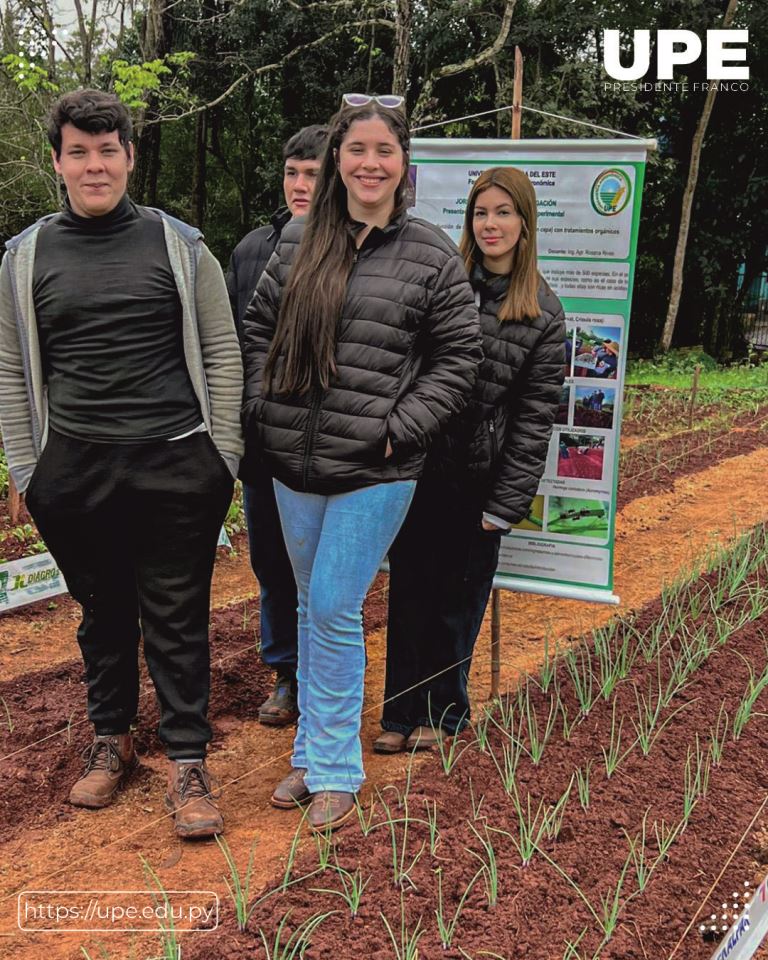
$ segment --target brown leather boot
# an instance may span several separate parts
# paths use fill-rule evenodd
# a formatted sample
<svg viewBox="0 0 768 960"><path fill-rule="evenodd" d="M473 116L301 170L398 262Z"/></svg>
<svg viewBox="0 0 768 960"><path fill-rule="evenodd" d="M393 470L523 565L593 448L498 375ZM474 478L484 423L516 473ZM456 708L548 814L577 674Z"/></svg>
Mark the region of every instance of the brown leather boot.
<svg viewBox="0 0 768 960"><path fill-rule="evenodd" d="M258 712L258 719L260 723L270 726L281 727L289 725L295 722L299 716L297 701L296 680L288 677L278 676L273 690L269 697L261 705Z"/></svg>
<svg viewBox="0 0 768 960"><path fill-rule="evenodd" d="M407 738L407 735L394 731L384 731L373 741L373 751L378 754L385 754L389 755L404 752Z"/></svg>
<svg viewBox="0 0 768 960"><path fill-rule="evenodd" d="M181 837L190 838L212 837L223 832L224 825L222 816L217 808L211 785L211 776L204 762L185 763L169 759L168 774L168 786L165 802L167 808L175 814L174 820L176 833Z"/></svg>
<svg viewBox="0 0 768 960"><path fill-rule="evenodd" d="M311 831L317 833L323 833L336 830L346 822L355 811L356 794L351 792L329 791L320 791L313 794L307 815L307 821Z"/></svg>
<svg viewBox="0 0 768 960"><path fill-rule="evenodd" d="M96 736L93 742L83 752L85 767L84 773L71 789L68 802L76 806L90 808L103 808L111 803L118 789L137 762L131 734L127 733L118 735Z"/></svg>
<svg viewBox="0 0 768 960"><path fill-rule="evenodd" d="M275 807L281 809L294 809L299 805L310 801L311 795L305 784L304 779L307 772L306 768L294 768L276 787L271 797L271 804Z"/></svg>
<svg viewBox="0 0 768 960"><path fill-rule="evenodd" d="M435 728L424 726L417 726L406 740L405 749L409 751L420 751L435 750L441 742L445 740L448 734L439 727Z"/></svg>

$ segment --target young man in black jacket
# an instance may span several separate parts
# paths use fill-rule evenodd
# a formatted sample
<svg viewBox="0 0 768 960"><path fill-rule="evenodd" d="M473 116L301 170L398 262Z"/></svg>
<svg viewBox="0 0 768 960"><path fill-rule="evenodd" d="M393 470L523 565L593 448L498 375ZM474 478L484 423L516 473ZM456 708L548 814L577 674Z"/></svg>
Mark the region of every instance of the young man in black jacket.
<svg viewBox="0 0 768 960"><path fill-rule="evenodd" d="M261 598L261 651L264 662L276 671L276 683L271 695L259 708L259 721L270 726L285 726L295 721L298 714L296 698L297 630L297 594L293 573L286 550L276 505L271 475L265 471L252 482L244 484L244 506L248 530L251 564L260 584ZM313 125L302 129L288 140L283 147L284 167L283 189L286 205L277 210L270 223L248 233L233 251L226 279L233 312L239 333L242 327L242 320L260 277L279 241L283 228L293 216L304 216L309 210L327 134L327 126Z"/></svg>

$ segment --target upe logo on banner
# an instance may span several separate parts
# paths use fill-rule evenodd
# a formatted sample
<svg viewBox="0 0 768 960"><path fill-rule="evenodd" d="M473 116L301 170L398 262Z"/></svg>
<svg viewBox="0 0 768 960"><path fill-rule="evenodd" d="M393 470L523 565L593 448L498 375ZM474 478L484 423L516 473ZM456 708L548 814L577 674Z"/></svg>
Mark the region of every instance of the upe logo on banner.
<svg viewBox="0 0 768 960"><path fill-rule="evenodd" d="M706 30L706 48L707 78L711 80L749 80L749 66L727 66L726 61L745 62L749 30L745 29ZM646 75L650 67L651 31L646 29L634 30L633 51L633 61L631 66L622 66L620 52L620 30L604 30L603 35L603 65L607 74L615 80L628 81L638 80ZM696 33L688 30L657 30L657 79L672 79L675 66L694 63L702 53L702 41Z"/></svg>

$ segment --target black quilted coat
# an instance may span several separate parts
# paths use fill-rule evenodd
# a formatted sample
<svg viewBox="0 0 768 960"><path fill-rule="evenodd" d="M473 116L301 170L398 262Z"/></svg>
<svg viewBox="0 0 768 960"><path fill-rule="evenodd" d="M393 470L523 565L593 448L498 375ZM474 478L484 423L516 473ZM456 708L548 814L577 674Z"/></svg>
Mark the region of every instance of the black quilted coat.
<svg viewBox="0 0 768 960"><path fill-rule="evenodd" d="M463 263L454 244L432 224L400 214L385 229L373 228L355 256L337 329L336 372L327 390L317 387L305 396L263 395L262 371L275 329L281 295L304 228L303 217L289 223L245 313L243 337L245 388L243 419L247 445L240 476L248 482L262 460L274 477L296 490L327 494L338 493L382 482L417 478L422 472L427 446L468 401L482 356L477 309ZM354 245L354 233L364 225L351 225L350 244ZM395 452L385 459L387 437Z"/></svg>
<svg viewBox="0 0 768 960"><path fill-rule="evenodd" d="M473 270L472 282L480 312L484 357L470 403L461 415L453 420L448 430L431 452L428 465L430 472L450 476L478 494L483 511L515 524L526 516L544 470L549 442L564 380L565 348L565 325L563 309L557 297L542 278L538 292L540 315L534 320L498 322L496 313L507 292L507 278L490 275L477 265Z"/></svg>

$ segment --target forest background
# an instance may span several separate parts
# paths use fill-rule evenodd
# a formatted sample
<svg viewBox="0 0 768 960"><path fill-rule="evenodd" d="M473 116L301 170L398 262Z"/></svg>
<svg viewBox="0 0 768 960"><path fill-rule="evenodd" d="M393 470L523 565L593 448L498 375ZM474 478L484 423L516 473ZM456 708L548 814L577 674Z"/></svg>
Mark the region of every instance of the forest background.
<svg viewBox="0 0 768 960"><path fill-rule="evenodd" d="M658 348L669 306L684 194L697 132L707 105L705 57L676 71L674 90L613 90L603 68L603 29L622 30L623 63L632 62L632 30L687 29L700 35L727 25L749 30L747 90L717 91L703 141L683 265L674 344L701 346L722 361L745 355L745 326L758 310L766 272L768 177L765 146L768 123L768 3L759 0L347 0L0 0L2 27L0 58L0 241L61 204L61 186L53 173L45 132L46 111L59 93L85 85L113 90L133 109L138 159L129 189L135 201L163 208L203 229L210 247L225 266L235 244L249 230L266 221L281 201L282 142L304 124L328 121L346 91L405 93L413 127L491 110L512 103L515 45L524 56L524 104L528 107L658 140L659 149L648 158L632 316L632 353L650 357ZM427 136L507 137L511 131L509 110L425 130ZM535 112L523 111L522 134L525 138L611 136ZM647 81L656 80L654 52Z"/></svg>

